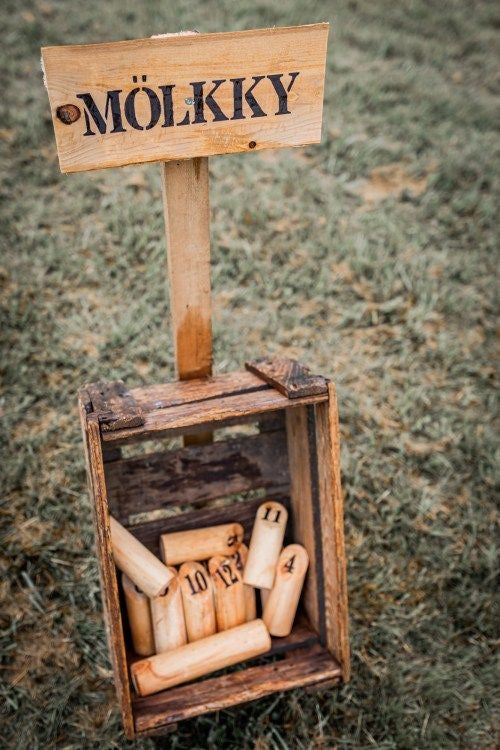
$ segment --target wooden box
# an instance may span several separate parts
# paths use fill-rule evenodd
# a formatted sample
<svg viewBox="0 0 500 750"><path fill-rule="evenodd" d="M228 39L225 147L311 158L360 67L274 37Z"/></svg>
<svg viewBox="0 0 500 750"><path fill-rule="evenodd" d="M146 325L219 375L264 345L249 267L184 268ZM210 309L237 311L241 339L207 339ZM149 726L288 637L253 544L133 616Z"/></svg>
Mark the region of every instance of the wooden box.
<svg viewBox="0 0 500 750"><path fill-rule="evenodd" d="M79 403L85 443L89 485L93 504L104 608L116 688L127 738L164 733L175 722L296 687L342 683L350 678L342 499L340 482L338 417L335 386L292 360L258 360L241 371L206 378L127 389L121 381L88 385L80 390ZM310 565L298 615L291 636L273 639L272 652L249 663L197 680L195 691L190 683L142 698L135 694L128 674L133 654L110 545L109 512L157 555L160 532L188 529L232 521L243 523L248 543L257 506L268 497L284 503L290 512L286 540L303 543L310 555ZM207 432L213 434L213 443L196 444L200 433L207 440ZM144 441L155 441L154 450L144 452ZM186 445L173 445L182 435Z"/></svg>

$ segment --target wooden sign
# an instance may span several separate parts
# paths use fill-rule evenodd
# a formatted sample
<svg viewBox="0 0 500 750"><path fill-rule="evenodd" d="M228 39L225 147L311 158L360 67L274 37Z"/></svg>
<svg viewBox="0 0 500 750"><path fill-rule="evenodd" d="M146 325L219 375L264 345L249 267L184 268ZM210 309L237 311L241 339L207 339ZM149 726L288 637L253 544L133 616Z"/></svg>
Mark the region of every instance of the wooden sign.
<svg viewBox="0 0 500 750"><path fill-rule="evenodd" d="M308 144L320 142L328 23L305 26L207 34L182 34L113 43L43 48L42 58L56 138L61 172L74 172L131 164Z"/></svg>

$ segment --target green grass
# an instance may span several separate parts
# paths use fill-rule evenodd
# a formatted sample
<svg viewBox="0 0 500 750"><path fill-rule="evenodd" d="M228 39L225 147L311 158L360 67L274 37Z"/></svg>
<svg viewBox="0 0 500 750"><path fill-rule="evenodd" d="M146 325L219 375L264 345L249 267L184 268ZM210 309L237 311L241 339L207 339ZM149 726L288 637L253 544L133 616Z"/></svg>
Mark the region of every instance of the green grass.
<svg viewBox="0 0 500 750"><path fill-rule="evenodd" d="M77 385L94 379L120 377L128 383L156 382L173 377L158 167L152 166L61 176L39 63L39 46L139 37L194 27L206 31L331 21L323 144L302 150L213 158L211 164L215 359L219 372L240 366L246 358L273 351L298 357L337 381L340 399L354 679L341 691L312 696L299 691L183 723L163 746L175 748L380 748L493 748L495 744L495 641L499 611L495 607L495 354L494 349L499 153L498 5L487 2L400 0L279 3L271 0L82 3L6 0L2 6L2 117L0 125L3 228L0 266L2 414L1 679L3 747L21 748L127 747L117 714L102 622L91 518L75 402ZM377 168L397 164L389 170L397 184L384 200L366 201L369 189L386 190Z"/></svg>

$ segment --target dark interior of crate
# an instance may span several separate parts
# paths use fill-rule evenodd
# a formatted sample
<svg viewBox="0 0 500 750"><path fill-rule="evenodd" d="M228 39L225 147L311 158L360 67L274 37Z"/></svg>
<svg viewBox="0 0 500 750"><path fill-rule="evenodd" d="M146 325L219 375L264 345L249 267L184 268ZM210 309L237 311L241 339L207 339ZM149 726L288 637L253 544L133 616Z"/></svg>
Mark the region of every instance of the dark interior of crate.
<svg viewBox="0 0 500 750"><path fill-rule="evenodd" d="M213 444L156 449L152 452L135 454L128 448L129 455L121 458L109 451L105 460L106 482L110 512L158 556L159 534L169 531L178 531L236 521L245 527L245 541L248 545L257 508L266 499L280 500L290 513L285 542L295 542L293 508L290 499L290 482L284 409L255 417L250 423L247 417L243 424L215 430ZM144 698L133 695L132 702L136 732L151 731L165 724L253 699L280 690L340 678L340 668L310 624L304 608L301 603L290 637L273 639L271 652L243 670L240 664L219 675L212 675L197 682L196 691L188 684ZM125 642L129 664L138 657L133 653L122 601L122 616ZM260 598L257 591L257 605L260 612Z"/></svg>

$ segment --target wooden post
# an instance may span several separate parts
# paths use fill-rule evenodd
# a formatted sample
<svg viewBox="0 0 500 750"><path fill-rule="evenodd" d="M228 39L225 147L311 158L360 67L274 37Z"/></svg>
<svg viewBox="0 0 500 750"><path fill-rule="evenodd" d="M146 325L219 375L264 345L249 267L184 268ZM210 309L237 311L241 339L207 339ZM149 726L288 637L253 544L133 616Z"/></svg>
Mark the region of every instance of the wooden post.
<svg viewBox="0 0 500 750"><path fill-rule="evenodd" d="M181 380L205 377L212 375L212 348L209 207L208 157L201 157L162 163L162 182L167 251L170 305L177 377ZM184 438L185 445L211 443L213 435L208 431Z"/></svg>
<svg viewBox="0 0 500 750"><path fill-rule="evenodd" d="M167 249L170 303L177 375L182 380L211 376L212 368L211 294L210 271L209 198L208 158L204 157L162 163L162 178Z"/></svg>

